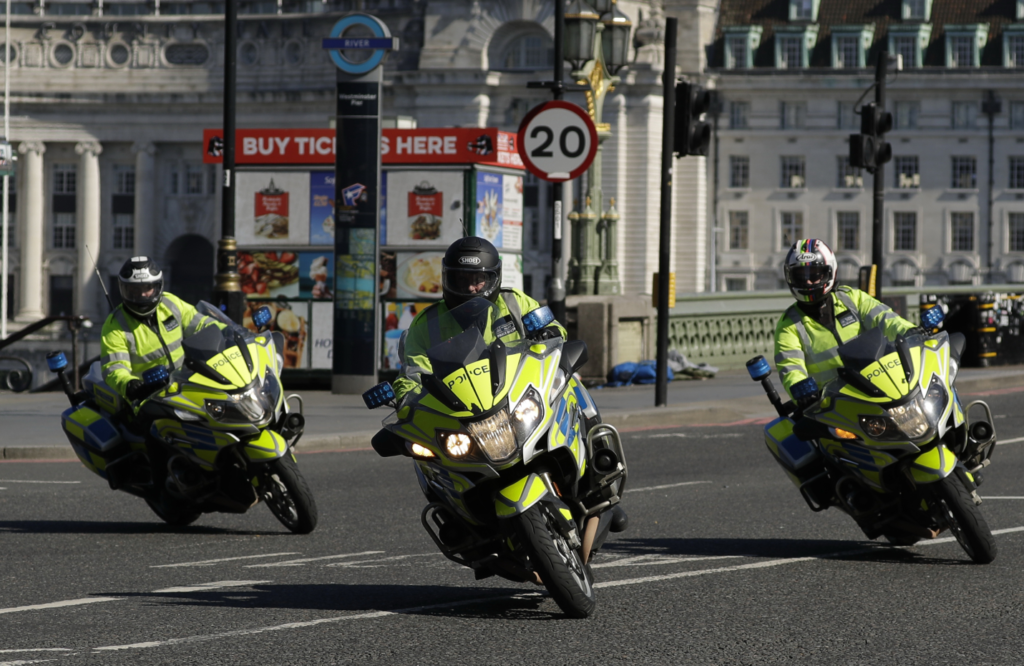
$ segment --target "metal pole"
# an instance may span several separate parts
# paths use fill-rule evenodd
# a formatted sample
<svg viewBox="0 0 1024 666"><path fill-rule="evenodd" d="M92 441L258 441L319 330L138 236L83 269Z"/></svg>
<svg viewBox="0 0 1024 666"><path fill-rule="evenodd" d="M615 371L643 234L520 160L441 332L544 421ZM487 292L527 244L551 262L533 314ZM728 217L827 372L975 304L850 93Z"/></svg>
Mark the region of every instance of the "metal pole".
<svg viewBox="0 0 1024 666"><path fill-rule="evenodd" d="M8 283L9 277L8 248L9 241L8 234L9 206L9 176L3 176L2 228L2 252L0 252L0 264L2 264L2 276L0 276L0 339L7 338ZM10 34L11 0L6 0L5 34L4 87L4 141L10 142L10 128L9 124L10 106ZM13 151L9 158L14 160Z"/></svg>
<svg viewBox="0 0 1024 666"><path fill-rule="evenodd" d="M214 300L234 322L241 323L244 309L244 297L241 291L240 277L237 271L237 246L235 238L235 187L236 83L237 22L237 0L225 0L225 48L223 124L222 236L218 244L217 270Z"/></svg>
<svg viewBox="0 0 1024 666"><path fill-rule="evenodd" d="M983 107L988 117L988 180L987 213L987 281L992 283L993 255L993 227L994 223L993 212L994 166L994 115L1001 109L994 90L989 90L986 95L986 99Z"/></svg>
<svg viewBox="0 0 1024 666"><path fill-rule="evenodd" d="M669 16L666 20L664 69L663 78L663 121L660 216L659 271L657 313L657 358L655 406L665 406L667 402L667 361L669 301L669 280L671 241L672 183L674 158L675 74L677 54L677 19Z"/></svg>
<svg viewBox="0 0 1024 666"><path fill-rule="evenodd" d="M883 230L884 192L884 163L878 163L875 168L873 187L872 257L872 263L877 267L874 298L881 299L882 295ZM885 80L888 56L888 52L884 50L879 53L875 76L876 104L879 109L884 109L885 99Z"/></svg>
<svg viewBox="0 0 1024 666"><path fill-rule="evenodd" d="M713 185L711 231L710 283L709 292L717 292L717 255L718 249L717 244L718 220L719 176L720 161L719 156L719 138L718 129L722 103L721 94L717 91L712 91L713 148L714 152L713 165Z"/></svg>
<svg viewBox="0 0 1024 666"><path fill-rule="evenodd" d="M552 224L553 228L551 266L552 275L551 280L550 306L556 320L564 324L566 319L565 286L562 277L561 265L563 252L562 245L563 214L561 196L554 196ZM554 46L553 81L552 92L554 100L561 100L563 96L564 58L563 40L565 5L564 0L555 0L555 23Z"/></svg>

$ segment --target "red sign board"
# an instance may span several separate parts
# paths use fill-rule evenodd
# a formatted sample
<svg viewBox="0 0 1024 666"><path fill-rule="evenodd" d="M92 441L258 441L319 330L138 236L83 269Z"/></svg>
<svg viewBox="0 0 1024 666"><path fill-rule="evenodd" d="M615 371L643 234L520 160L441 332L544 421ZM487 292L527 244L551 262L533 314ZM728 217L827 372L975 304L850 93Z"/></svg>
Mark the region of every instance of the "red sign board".
<svg viewBox="0 0 1024 666"><path fill-rule="evenodd" d="M487 164L523 169L523 163L516 148L516 134L492 128L424 128L420 129L383 129L381 144L382 164ZM335 164L335 129L241 129L236 131L235 159L237 165ZM223 163L223 130L207 128L204 132L204 163Z"/></svg>

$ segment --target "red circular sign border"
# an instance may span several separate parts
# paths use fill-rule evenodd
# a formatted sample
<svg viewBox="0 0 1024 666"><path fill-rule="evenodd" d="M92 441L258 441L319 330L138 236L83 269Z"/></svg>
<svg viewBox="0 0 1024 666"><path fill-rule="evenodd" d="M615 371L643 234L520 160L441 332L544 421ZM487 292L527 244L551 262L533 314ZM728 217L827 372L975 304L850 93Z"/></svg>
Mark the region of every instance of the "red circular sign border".
<svg viewBox="0 0 1024 666"><path fill-rule="evenodd" d="M532 108L524 118L517 133L517 148L520 156L528 170L536 176L548 182L561 183L577 178L591 166L596 156L598 145L598 137L596 127L593 121L583 109L577 105L561 100L552 100ZM540 113L551 108L560 108L568 110L583 118L591 137L591 146L587 156L582 165L570 173L568 178L562 179L551 179L531 161L525 151L525 131L534 117Z"/></svg>

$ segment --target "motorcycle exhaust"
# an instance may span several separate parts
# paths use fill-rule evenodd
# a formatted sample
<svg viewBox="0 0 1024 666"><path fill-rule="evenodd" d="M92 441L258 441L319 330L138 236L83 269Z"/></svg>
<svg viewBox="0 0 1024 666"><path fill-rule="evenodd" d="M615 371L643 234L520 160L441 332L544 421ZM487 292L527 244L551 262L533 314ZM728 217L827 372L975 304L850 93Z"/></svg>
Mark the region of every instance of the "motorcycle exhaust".
<svg viewBox="0 0 1024 666"><path fill-rule="evenodd" d="M616 470L619 462L618 457L612 449L604 448L595 453L593 463L594 469L601 474L610 474Z"/></svg>

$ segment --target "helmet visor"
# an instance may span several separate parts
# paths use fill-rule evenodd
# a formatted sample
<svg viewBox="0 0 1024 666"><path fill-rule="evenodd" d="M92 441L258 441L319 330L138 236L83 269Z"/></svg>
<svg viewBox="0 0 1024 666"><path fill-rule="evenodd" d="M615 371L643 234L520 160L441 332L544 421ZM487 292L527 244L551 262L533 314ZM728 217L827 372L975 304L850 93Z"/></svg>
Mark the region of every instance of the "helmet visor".
<svg viewBox="0 0 1024 666"><path fill-rule="evenodd" d="M814 265L810 266L803 266L793 267L789 269L790 284L793 288L800 289L811 289L823 286L831 279L831 269L827 266Z"/></svg>
<svg viewBox="0 0 1024 666"><path fill-rule="evenodd" d="M146 305L158 302L161 296L162 290L162 280L145 283L120 283L120 291L123 300L129 303L141 305Z"/></svg>
<svg viewBox="0 0 1024 666"><path fill-rule="evenodd" d="M491 293L497 285L498 279L498 274L496 270L473 270L445 267L443 271L444 287L450 292L460 296L480 296L485 297Z"/></svg>

